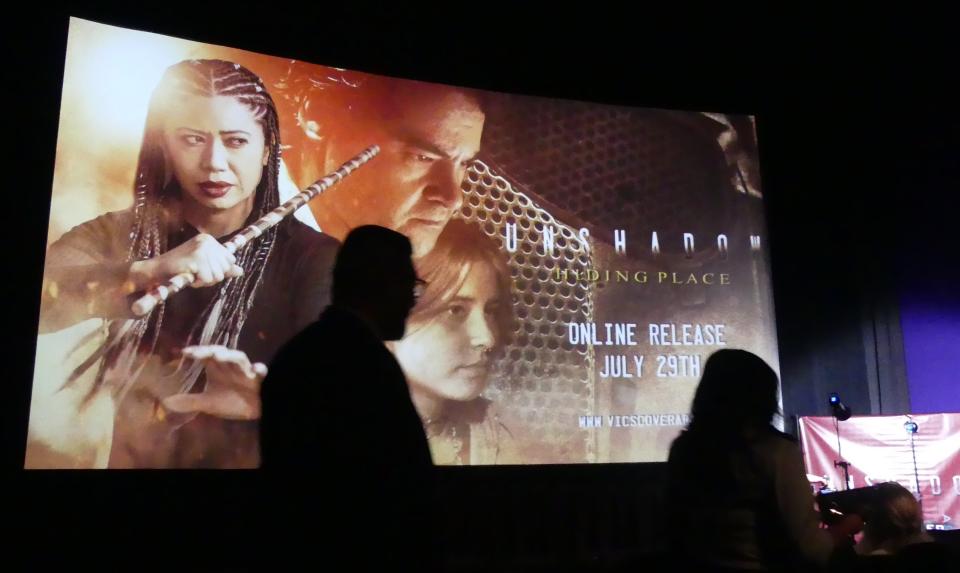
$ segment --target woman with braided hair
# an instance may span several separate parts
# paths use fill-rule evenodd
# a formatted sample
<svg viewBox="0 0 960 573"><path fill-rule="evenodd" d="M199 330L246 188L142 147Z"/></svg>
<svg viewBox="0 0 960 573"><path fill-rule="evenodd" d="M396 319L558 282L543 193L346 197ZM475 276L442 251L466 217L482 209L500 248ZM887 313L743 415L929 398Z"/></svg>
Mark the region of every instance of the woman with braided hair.
<svg viewBox="0 0 960 573"><path fill-rule="evenodd" d="M256 467L259 461L257 429L260 408L259 389L267 364L281 344L316 318L328 301L329 273L338 244L334 239L313 231L290 216L233 256L220 243L279 204L280 138L276 106L258 76L238 64L219 60L187 60L169 67L151 97L136 173L133 208L109 213L75 227L52 245L47 253L39 332L54 332L90 318L104 318L107 339L69 377L67 384L88 383L88 397L109 391L115 410L109 467ZM131 302L149 288L187 271L197 278L190 288L138 318L131 315ZM37 459L34 465L57 464Z"/></svg>

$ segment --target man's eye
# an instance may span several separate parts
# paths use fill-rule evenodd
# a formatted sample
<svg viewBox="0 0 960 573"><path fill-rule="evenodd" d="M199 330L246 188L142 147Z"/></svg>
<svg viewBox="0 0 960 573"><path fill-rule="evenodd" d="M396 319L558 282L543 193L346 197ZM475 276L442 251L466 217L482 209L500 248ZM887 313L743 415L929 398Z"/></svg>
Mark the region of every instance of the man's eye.
<svg viewBox="0 0 960 573"><path fill-rule="evenodd" d="M203 136L195 135L185 135L181 138L186 144L191 145L199 145L204 143L204 139Z"/></svg>
<svg viewBox="0 0 960 573"><path fill-rule="evenodd" d="M227 145L236 148L241 147L247 144L248 140L245 138L239 137L232 137L227 140Z"/></svg>
<svg viewBox="0 0 960 573"><path fill-rule="evenodd" d="M416 154L415 157L417 161L424 162L431 162L435 160L436 159L432 156L424 154Z"/></svg>

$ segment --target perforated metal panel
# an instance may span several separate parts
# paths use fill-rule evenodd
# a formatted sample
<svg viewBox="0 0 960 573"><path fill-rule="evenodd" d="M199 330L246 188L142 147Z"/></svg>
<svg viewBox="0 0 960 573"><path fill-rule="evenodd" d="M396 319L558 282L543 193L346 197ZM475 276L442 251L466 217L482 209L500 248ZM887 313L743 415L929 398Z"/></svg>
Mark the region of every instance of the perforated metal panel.
<svg viewBox="0 0 960 573"><path fill-rule="evenodd" d="M580 102L505 96L490 101L484 136L483 153L491 165L530 191L582 221L606 229L657 230L662 233L699 232L705 234L720 231L729 209L728 197L720 191L729 188L729 169L715 141L723 126L701 114L597 105Z"/></svg>
<svg viewBox="0 0 960 573"><path fill-rule="evenodd" d="M630 257L639 257L655 268L696 268L715 257L715 233L730 233L740 223L730 169L716 138L727 126L703 114L639 109L525 97L498 96L488 100L482 157L470 170L462 188L467 195L461 214L503 244L506 224L518 224L518 251L509 255L519 329L496 373L488 394L502 408L517 415L523 440L543 443L524 452L526 462L563 462L596 461L610 455L607 435L578 427L578 416L630 409L636 386L619 398L610 393L625 383L597 383L594 364L601 351L590 346L571 347L567 341L568 323L615 319L637 321L660 308L706 309L708 298L723 291L680 290L622 287L607 295L603 284L581 282L570 276L561 281L555 275L557 268L582 271L604 265L631 268ZM563 241L552 257L542 255L542 226L552 224ZM629 258L610 257L614 229L627 230ZM682 253L682 233L698 236L697 256L690 261ZM655 259L647 255L651 231L658 231L664 253ZM591 228L590 244L583 244L575 232L580 225Z"/></svg>
<svg viewBox="0 0 960 573"><path fill-rule="evenodd" d="M483 161L475 161L468 170L462 187L466 197L459 216L477 225L498 243L509 256L516 327L513 338L505 350L505 358L497 363L487 395L521 427L507 428L537 453L530 454L544 461L593 461L595 454L592 438L577 428L576 418L593 410L594 401L593 348L570 346L566 326L573 322L593 321L592 287L558 271L590 267L589 245L581 241L573 228L560 222L507 179L495 173ZM555 231L555 246L552 253L544 253L543 232L548 226ZM515 252L508 252L506 239L509 226L516 225Z"/></svg>

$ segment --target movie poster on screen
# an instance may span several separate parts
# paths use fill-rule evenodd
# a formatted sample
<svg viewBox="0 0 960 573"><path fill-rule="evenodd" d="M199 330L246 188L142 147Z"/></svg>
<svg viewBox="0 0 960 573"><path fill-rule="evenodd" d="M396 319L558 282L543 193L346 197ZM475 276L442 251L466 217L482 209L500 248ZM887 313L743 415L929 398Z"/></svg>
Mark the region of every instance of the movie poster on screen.
<svg viewBox="0 0 960 573"><path fill-rule="evenodd" d="M671 441L689 421L690 401L709 354L721 348L749 349L779 370L754 118L745 115L625 107L482 91L381 76L71 19L55 164L26 462L28 468L186 467L251 468L259 464L256 380L239 391L184 347L207 342L265 367L285 341L315 318L328 296L332 246L356 226L377 223L409 236L418 273L427 282L401 340L387 344L404 370L437 465L466 465L635 462L664 461ZM131 315L130 305L198 235L225 237L236 231L227 215L248 204L245 216L288 199L372 144L381 148L377 156L236 254L243 276L226 274L171 296L144 320Z"/></svg>

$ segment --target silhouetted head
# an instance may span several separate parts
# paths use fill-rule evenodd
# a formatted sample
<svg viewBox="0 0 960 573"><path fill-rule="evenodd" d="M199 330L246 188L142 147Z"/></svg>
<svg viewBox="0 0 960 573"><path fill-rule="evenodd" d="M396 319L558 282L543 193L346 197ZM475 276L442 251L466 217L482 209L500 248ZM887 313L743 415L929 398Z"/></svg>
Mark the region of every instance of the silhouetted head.
<svg viewBox="0 0 960 573"><path fill-rule="evenodd" d="M371 321L383 340L397 340L403 337L407 317L416 302L415 292L419 282L412 261L412 247L408 238L400 233L378 226L368 225L355 228L346 237L338 253L333 271L332 302L336 305L352 309Z"/></svg>
<svg viewBox="0 0 960 573"><path fill-rule="evenodd" d="M691 430L741 430L747 428L763 428L769 425L773 417L779 411L778 396L778 379L772 368L756 355L743 350L723 349L712 354L707 361L693 401Z"/></svg>
<svg viewBox="0 0 960 573"><path fill-rule="evenodd" d="M866 542L874 549L885 549L891 552L895 552L904 545L917 541L923 536L923 519L920 506L913 494L899 483L887 482L876 486L874 500L868 507L865 517L864 536Z"/></svg>

